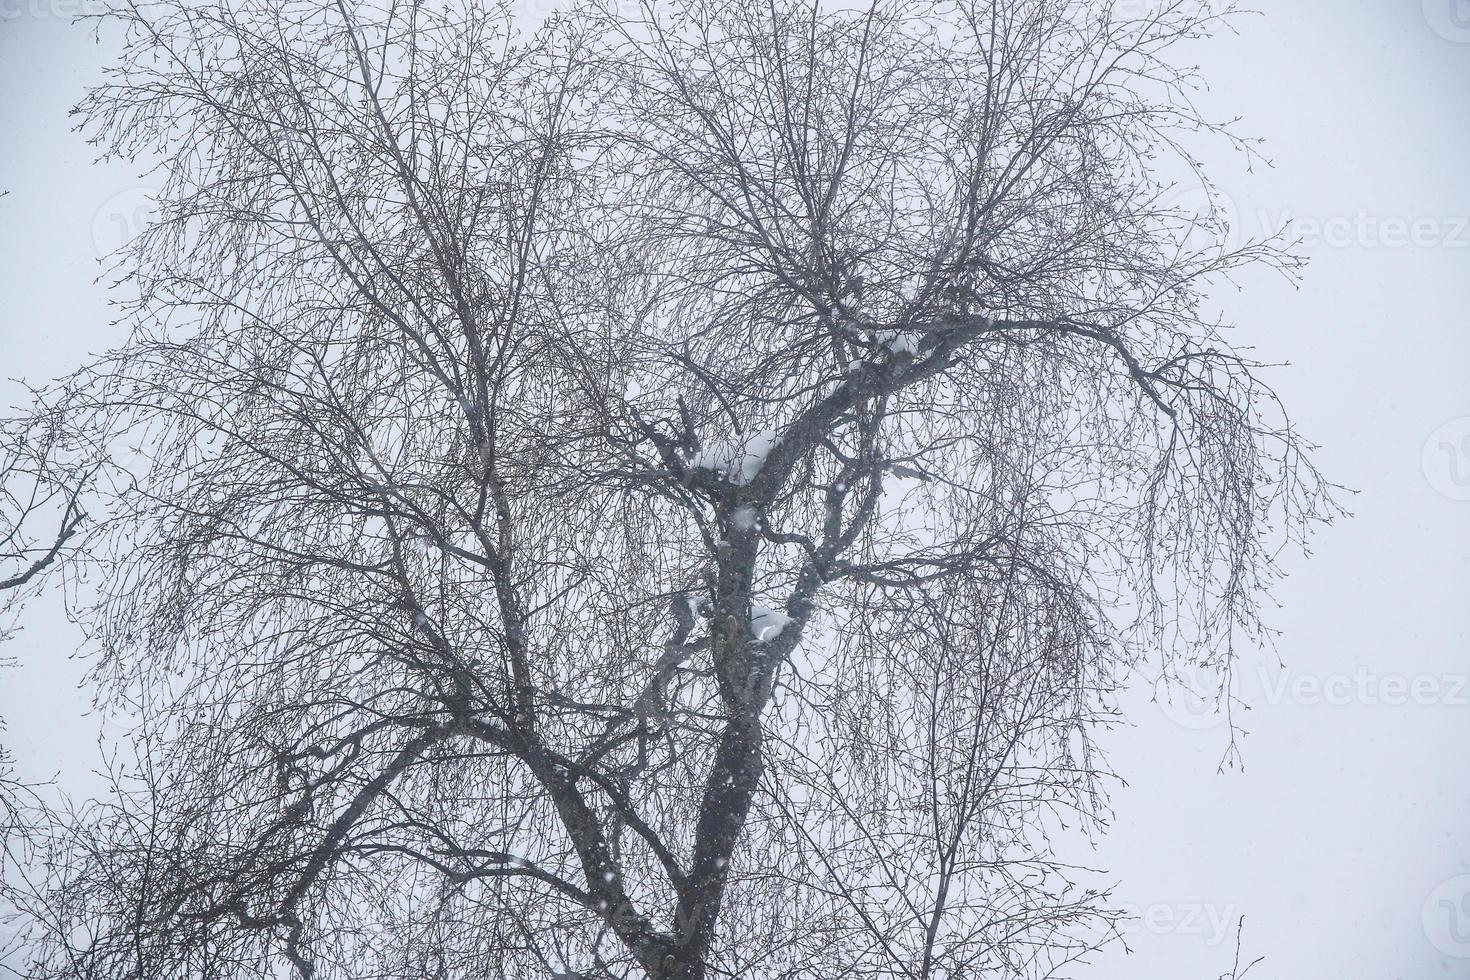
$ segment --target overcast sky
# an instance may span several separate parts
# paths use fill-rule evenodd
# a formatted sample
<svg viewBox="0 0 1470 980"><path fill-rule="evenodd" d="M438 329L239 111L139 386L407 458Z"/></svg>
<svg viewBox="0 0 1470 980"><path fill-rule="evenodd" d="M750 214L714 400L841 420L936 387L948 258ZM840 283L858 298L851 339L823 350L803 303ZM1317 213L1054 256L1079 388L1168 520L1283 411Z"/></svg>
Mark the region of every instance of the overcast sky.
<svg viewBox="0 0 1470 980"><path fill-rule="evenodd" d="M1215 160L1214 171L1245 236L1274 232L1292 219L1311 263L1299 288L1261 273L1214 298L1264 360L1292 362L1269 376L1305 434L1323 446L1317 461L1332 479L1360 491L1348 501L1355 515L1318 535L1311 558L1292 558L1272 621L1282 632L1277 651L1243 663L1238 693L1255 707L1244 716L1243 769L1218 772L1228 728L1187 698L1161 708L1143 683L1128 705L1134 724L1109 736L1112 762L1130 785L1115 792L1113 833L1083 862L1109 869L1120 902L1142 913L1128 940L1134 952L1103 957L1091 976L1137 980L1210 980L1231 965L1235 919L1245 915L1244 954L1266 956L1253 980L1462 980L1470 971L1470 450L1470 0L1259 0L1265 12L1196 51L1211 87L1202 104L1211 116L1242 116L1241 132L1263 138L1274 167L1247 173L1236 159ZM95 260L145 219L150 181L122 166L97 166L66 115L108 54L66 19L77 1L0 0L0 188L12 192L0 202L0 374L40 382L115 339ZM5 650L21 664L0 676L0 714L23 775L60 774L65 785L84 792L98 752L72 652L78 639L54 600L31 607L28 630ZM20 389L7 382L0 401L14 402Z"/></svg>

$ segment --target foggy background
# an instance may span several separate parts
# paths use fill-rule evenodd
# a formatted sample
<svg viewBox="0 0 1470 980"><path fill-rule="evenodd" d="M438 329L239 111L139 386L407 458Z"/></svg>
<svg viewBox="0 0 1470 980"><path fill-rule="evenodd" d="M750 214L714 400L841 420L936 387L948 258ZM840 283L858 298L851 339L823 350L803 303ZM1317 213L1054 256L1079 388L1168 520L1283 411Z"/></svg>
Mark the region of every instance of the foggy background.
<svg viewBox="0 0 1470 980"><path fill-rule="evenodd" d="M1252 710L1238 715L1244 768L1217 771L1229 742L1229 727L1198 697L1155 703L1146 677L1123 703L1131 724L1103 737L1114 768L1129 784L1115 787L1113 831L1096 849L1062 855L1106 872L1118 903L1138 914L1127 941L1078 974L1139 980L1207 980L1231 968L1237 919L1245 917L1242 963L1264 955L1251 980L1462 980L1470 974L1470 376L1470 0L1259 0L1265 14L1238 19L1238 32L1190 48L1211 88L1199 100L1208 117L1242 117L1238 132L1263 139L1272 169L1229 156L1207 161L1239 235L1257 237L1292 226L1311 262L1299 287L1261 270L1212 297L1263 360L1292 362L1267 373L1304 435L1322 446L1315 460L1330 479L1360 492L1342 497L1354 516L1318 533L1310 559L1292 556L1268 621L1282 632L1276 650L1243 657L1234 686ZM66 114L110 57L85 27L68 23L84 0L0 0L0 191L0 313L0 404L23 399L16 377L40 384L117 341L97 258L142 227L155 180L118 165L98 165ZM84 667L70 656L80 638L53 595L28 607L25 630L0 652L20 665L0 672L0 713L20 774L84 794L96 786L98 720L77 685ZM521 0L533 15L552 6L547 0Z"/></svg>

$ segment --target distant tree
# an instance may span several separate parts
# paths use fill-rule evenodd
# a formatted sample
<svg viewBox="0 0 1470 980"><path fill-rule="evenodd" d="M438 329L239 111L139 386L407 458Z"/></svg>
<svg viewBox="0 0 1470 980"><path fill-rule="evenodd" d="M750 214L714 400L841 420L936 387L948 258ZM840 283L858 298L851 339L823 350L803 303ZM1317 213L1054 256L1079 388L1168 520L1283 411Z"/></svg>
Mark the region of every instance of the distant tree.
<svg viewBox="0 0 1470 980"><path fill-rule="evenodd" d="M108 153L164 163L159 219L121 257L131 340L48 393L82 444L115 448L86 549L98 600L86 611L97 690L137 722L115 792L51 841L27 977L353 977L948 978L1057 976L1107 939L1117 912L1065 855L1066 829L1094 827L1107 786L1092 735L1112 716L1111 695L1142 658L1228 665L1236 641L1260 636L1256 604L1280 549L1332 506L1270 391L1200 310L1205 288L1246 264L1293 267L1272 242L1225 249L1219 215L1170 208L1176 177L1195 181L1192 142L1212 136L1251 150L1196 114L1172 48L1218 23L1208 5L1044 1L878 2L858 10L794 0L591 4L519 34L507 7L244 1L220 8L181 1L119 5L126 54L80 112Z"/></svg>

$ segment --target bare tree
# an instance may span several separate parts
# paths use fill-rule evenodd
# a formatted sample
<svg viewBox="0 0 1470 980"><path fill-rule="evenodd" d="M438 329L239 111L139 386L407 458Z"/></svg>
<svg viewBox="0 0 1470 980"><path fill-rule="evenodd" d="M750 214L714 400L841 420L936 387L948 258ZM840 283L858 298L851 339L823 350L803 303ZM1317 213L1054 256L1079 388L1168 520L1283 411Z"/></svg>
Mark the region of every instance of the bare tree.
<svg viewBox="0 0 1470 980"><path fill-rule="evenodd" d="M115 792L53 840L28 977L813 977L1053 977L1105 942L1117 913L1065 850L1103 814L1106 770L1092 736L1112 717L1111 694L1140 661L1229 663L1236 642L1261 636L1255 601L1274 575L1277 550L1332 506L1270 391L1200 310L1204 289L1246 264L1293 268L1271 242L1224 249L1219 216L1169 208L1174 176L1196 182L1193 145L1234 138L1195 113L1173 48L1218 24L1208 5L1011 0L821 9L809 0L593 4L518 34L508 8L245 1L222 7L166 2L119 5L127 53L80 111L107 152L164 162L160 218L122 256L132 340L49 393L87 446L143 446L147 457L113 455L87 559L105 570L90 623L97 690L137 723Z"/></svg>
<svg viewBox="0 0 1470 980"><path fill-rule="evenodd" d="M79 501L85 480L75 470L60 466L51 455L58 429L57 419L39 416L25 424L0 425L0 644L11 637L15 619L24 600L33 594L47 569L55 565L69 547L74 545L85 520ZM36 793L37 786L16 776L14 761L6 746L0 741L0 875L8 876L26 863L34 836L50 825L49 813ZM0 960L9 952L4 933L15 912L4 900L4 889L0 889ZM0 656L0 671L14 666L10 658ZM5 731L4 720L0 718L0 736Z"/></svg>
<svg viewBox="0 0 1470 980"><path fill-rule="evenodd" d="M53 564L80 529L86 517L80 506L81 482L57 472L48 453L55 434L56 420L36 419L23 426L12 426L0 431L0 614L16 601L47 567Z"/></svg>
<svg viewBox="0 0 1470 980"><path fill-rule="evenodd" d="M79 502L85 481L73 469L61 466L52 453L60 437L61 421L56 415L37 411L31 417L0 425L0 642L8 637L6 618L42 572L55 562L80 529L85 519ZM10 193L0 190L0 200Z"/></svg>

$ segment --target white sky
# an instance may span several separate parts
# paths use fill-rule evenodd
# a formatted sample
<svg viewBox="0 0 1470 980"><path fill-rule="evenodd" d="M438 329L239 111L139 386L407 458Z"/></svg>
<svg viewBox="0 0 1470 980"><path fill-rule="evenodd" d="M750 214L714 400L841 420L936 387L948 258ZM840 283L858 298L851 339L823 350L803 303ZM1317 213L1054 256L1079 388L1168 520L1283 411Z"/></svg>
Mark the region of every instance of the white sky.
<svg viewBox="0 0 1470 980"><path fill-rule="evenodd" d="M1248 235L1296 218L1312 261L1300 289L1261 273L1216 298L1264 359L1294 364L1270 375L1305 434L1323 446L1317 460L1330 477L1361 492L1349 502L1356 516L1319 535L1311 560L1292 559L1274 620L1286 673L1260 674L1267 657L1242 665L1242 694L1257 706L1245 718L1244 771L1215 772L1225 746L1225 730L1180 708L1168 713L1140 694L1132 708L1136 725L1111 736L1112 763L1131 785L1115 793L1115 831L1086 862L1109 869L1120 901L1149 915L1130 938L1134 953L1105 956L1089 975L1147 980L1206 980L1229 968L1234 946L1220 923L1246 916L1245 954L1267 956L1253 980L1459 980L1470 976L1470 877L1470 812L1470 588L1470 33L1470 0L1258 0L1267 12L1198 51L1212 88L1203 104L1216 116L1243 115L1243 132L1265 138L1274 167L1248 174L1226 159L1213 170ZM105 59L84 29L66 24L67 0L0 0L0 188L12 191L0 204L0 375L43 381L114 339L103 289L93 284L98 251L138 217L147 182L122 167L97 165L65 115ZM4 651L22 665L0 675L0 713L24 775L64 773L63 784L83 789L97 757L71 651L77 638L52 601L31 607L31 627ZM19 397L7 383L0 404Z"/></svg>

